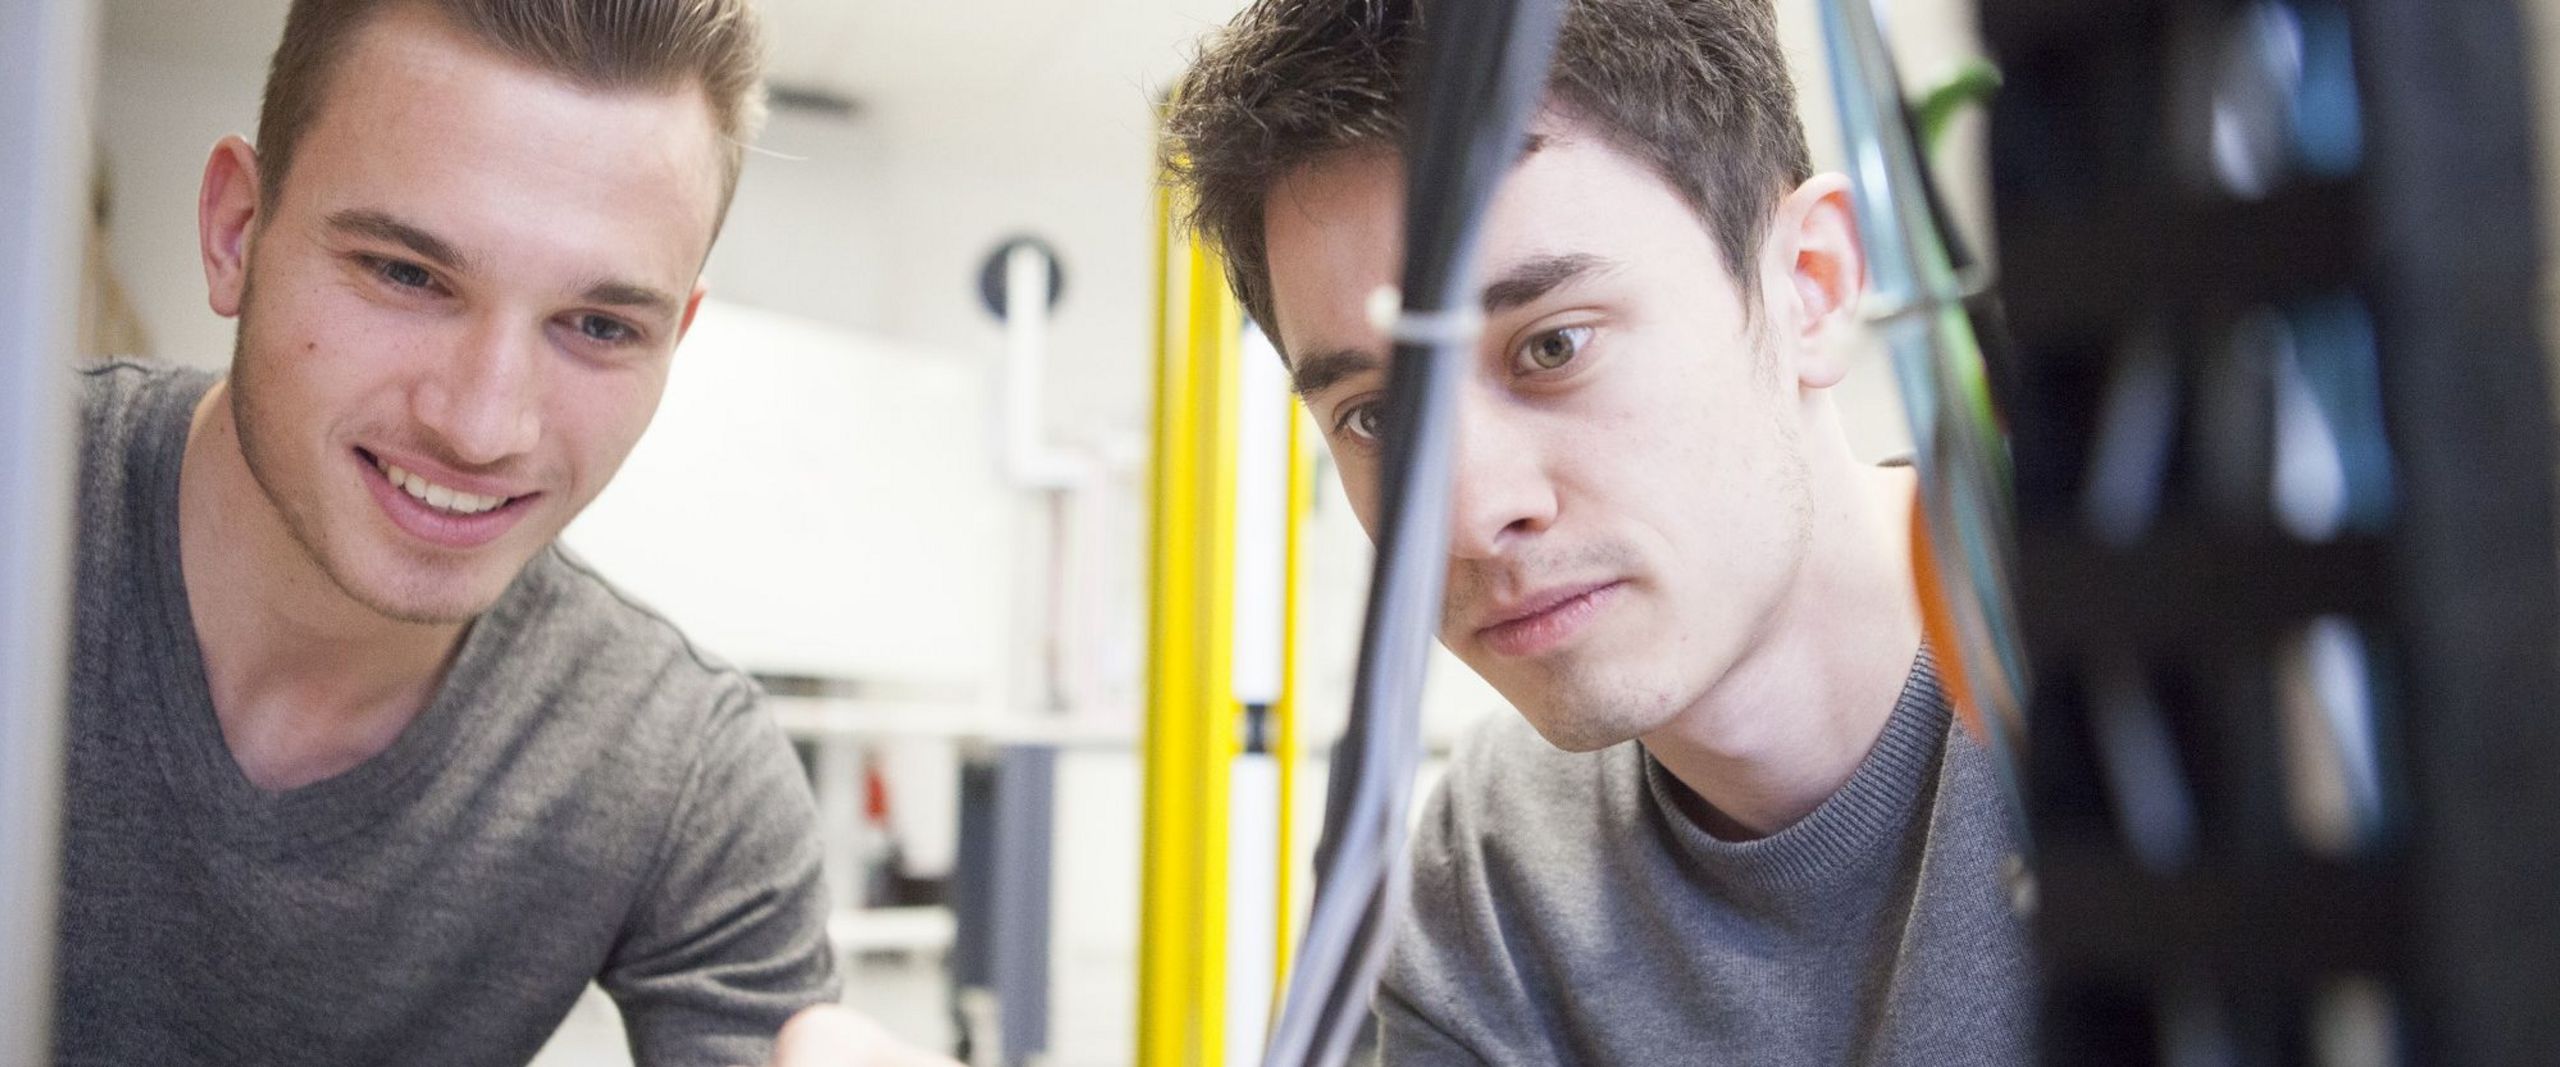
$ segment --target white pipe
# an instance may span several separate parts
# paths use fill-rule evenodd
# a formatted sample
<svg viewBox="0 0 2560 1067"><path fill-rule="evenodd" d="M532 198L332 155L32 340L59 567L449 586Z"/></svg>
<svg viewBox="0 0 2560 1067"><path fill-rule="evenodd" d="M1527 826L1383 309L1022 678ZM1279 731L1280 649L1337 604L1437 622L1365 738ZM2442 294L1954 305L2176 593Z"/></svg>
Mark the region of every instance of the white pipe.
<svg viewBox="0 0 2560 1067"><path fill-rule="evenodd" d="M81 254L95 49L95 9L91 0L0 0L0 1067L31 1067L46 1062L53 1000L64 725L64 663L70 625L73 352Z"/></svg>
<svg viewBox="0 0 2560 1067"><path fill-rule="evenodd" d="M1049 317L1050 259L1041 249L1025 241L1009 250L1005 265L1005 313L1006 353L1002 384L1001 432L1007 479L1023 489L1077 489L1093 483L1100 473L1089 459L1046 443L1041 408Z"/></svg>
<svg viewBox="0 0 2560 1067"><path fill-rule="evenodd" d="M1276 704L1281 684L1289 467L1288 442L1289 420L1294 416L1285 367L1265 333L1248 323L1242 344L1237 442L1233 687L1242 704Z"/></svg>
<svg viewBox="0 0 2560 1067"><path fill-rule="evenodd" d="M1000 384L999 445L1006 480L1033 499L1019 525L1016 596L1035 598L1016 609L1018 639L1005 663L1007 678L1028 670L1036 684L1015 687L1009 708L1036 706L1072 712L1101 705L1101 653L1092 574L1103 565L1097 495L1108 488L1105 466L1096 458L1047 442L1041 408L1049 328L1050 258L1041 248L1024 241L1006 254L1004 297L1005 356ZM1024 648L1044 649L1047 654L1025 658Z"/></svg>

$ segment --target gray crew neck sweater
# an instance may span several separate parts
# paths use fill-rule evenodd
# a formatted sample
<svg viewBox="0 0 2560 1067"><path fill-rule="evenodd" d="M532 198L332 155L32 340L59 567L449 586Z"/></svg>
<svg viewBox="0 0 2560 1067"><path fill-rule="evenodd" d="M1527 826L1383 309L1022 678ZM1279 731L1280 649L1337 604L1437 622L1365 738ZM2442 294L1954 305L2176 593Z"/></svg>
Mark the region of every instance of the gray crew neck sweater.
<svg viewBox="0 0 2560 1067"><path fill-rule="evenodd" d="M1516 715L1497 716L1461 750L1418 828L1411 907L1378 997L1380 1060L1390 1066L1454 1064L2020 1065L2032 1060L2033 975L2024 922L2012 912L2003 871L2014 849L1986 753L1951 728L1951 711L1924 649L1876 745L1841 789L1808 817L1770 837L1741 843L1716 839L1685 810L1703 802L1634 742L1583 755L1554 750Z"/></svg>
<svg viewBox="0 0 2560 1067"><path fill-rule="evenodd" d="M592 979L616 999L641 1065L761 1063L789 1014L835 996L810 792L797 760L745 675L708 657L557 548L539 553L469 631L431 704L381 753L337 777L278 793L256 788L233 760L212 706L178 558L178 483L189 418L211 375L117 363L85 371L80 543L71 683L55 1062L67 1065L508 1065L530 1060Z"/></svg>

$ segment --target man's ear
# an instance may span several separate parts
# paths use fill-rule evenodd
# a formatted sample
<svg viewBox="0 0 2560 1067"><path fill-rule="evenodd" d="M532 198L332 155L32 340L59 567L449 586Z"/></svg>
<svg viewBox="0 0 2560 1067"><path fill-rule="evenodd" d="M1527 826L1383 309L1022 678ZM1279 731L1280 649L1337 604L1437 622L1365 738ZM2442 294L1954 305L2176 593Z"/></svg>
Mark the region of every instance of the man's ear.
<svg viewBox="0 0 2560 1067"><path fill-rule="evenodd" d="M1851 335L1859 326L1857 315L1864 290L1865 266L1847 179L1836 172L1813 176L1782 200L1772 219L1764 275L1771 280L1763 289L1772 306L1765 308L1789 355L1799 383L1807 388L1826 388L1838 383L1848 373Z"/></svg>
<svg viewBox="0 0 2560 1067"><path fill-rule="evenodd" d="M677 332L678 344L689 331L706 296L709 288L707 278L698 277L695 285L685 302Z"/></svg>
<svg viewBox="0 0 2560 1067"><path fill-rule="evenodd" d="M199 194L200 251L207 281L210 307L225 318L238 316L248 280L248 267L261 207L259 161L255 150L239 135L229 135L215 145L205 167Z"/></svg>

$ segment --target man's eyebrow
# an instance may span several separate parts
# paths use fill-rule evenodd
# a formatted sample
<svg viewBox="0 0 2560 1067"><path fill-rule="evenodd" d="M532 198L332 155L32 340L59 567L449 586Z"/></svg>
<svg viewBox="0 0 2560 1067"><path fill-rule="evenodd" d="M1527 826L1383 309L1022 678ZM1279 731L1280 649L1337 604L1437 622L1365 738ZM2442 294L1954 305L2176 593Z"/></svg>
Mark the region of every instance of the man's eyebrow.
<svg viewBox="0 0 2560 1067"><path fill-rule="evenodd" d="M1310 356L1291 362L1292 390L1302 398L1311 397L1347 378L1378 369L1383 363L1373 354L1356 349L1340 349Z"/></svg>
<svg viewBox="0 0 2560 1067"><path fill-rule="evenodd" d="M1568 282L1613 268L1616 264L1602 257L1583 253L1572 253L1534 257L1515 264L1483 288L1482 307L1487 314L1498 313L1533 301Z"/></svg>
<svg viewBox="0 0 2560 1067"><path fill-rule="evenodd" d="M607 280L590 285L583 293L582 301L600 305L640 309L671 317L679 311L679 303L675 298L659 290L635 283Z"/></svg>
<svg viewBox="0 0 2560 1067"><path fill-rule="evenodd" d="M1585 252L1534 257L1515 264L1483 289L1482 303L1486 314L1497 313L1533 301L1565 283L1614 268L1615 262ZM1292 389L1300 398L1312 397L1344 379L1380 368L1384 364L1376 355L1357 349L1338 349L1292 361Z"/></svg>
<svg viewBox="0 0 2560 1067"><path fill-rule="evenodd" d="M469 270L468 260L450 244L423 229L380 211L361 209L335 211L326 221L331 228L396 243L448 270L462 273Z"/></svg>

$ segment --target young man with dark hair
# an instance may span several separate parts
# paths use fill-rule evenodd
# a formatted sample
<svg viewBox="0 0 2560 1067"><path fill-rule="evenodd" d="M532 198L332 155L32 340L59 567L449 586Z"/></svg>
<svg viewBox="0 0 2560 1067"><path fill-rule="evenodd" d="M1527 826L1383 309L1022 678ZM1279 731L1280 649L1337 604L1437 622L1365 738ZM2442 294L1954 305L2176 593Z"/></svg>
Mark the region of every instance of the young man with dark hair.
<svg viewBox="0 0 2560 1067"><path fill-rule="evenodd" d="M213 147L200 192L201 253L214 311L241 321L227 377L123 362L87 370L56 1053L69 1064L504 1064L529 1060L593 979L617 1000L642 1063L761 1063L787 1017L835 995L810 795L799 765L744 674L705 654L554 545L557 533L604 487L648 423L704 290L701 274L760 107L758 36L745 0L296 0L270 75L256 148L234 136Z"/></svg>
<svg viewBox="0 0 2560 1067"><path fill-rule="evenodd" d="M1715 1062L1781 1064L2020 1062L2031 1053L2031 959L2002 874L2014 850L1985 755L1957 731L1921 640L1905 532L1913 478L1854 460L1828 389L1842 379L1864 271L1845 180L1811 172L1768 0L1574 0L1530 147L1495 198L1479 254L1486 328L1462 392L1443 642L1518 707L1465 744L1418 828L1412 906L1376 1007L1387 1064ZM1234 288L1283 353L1364 523L1375 522L1388 344L1364 310L1400 265L1402 67L1417 34L1413 0L1262 0L1210 42L1180 90L1170 129L1199 230L1226 252Z"/></svg>

